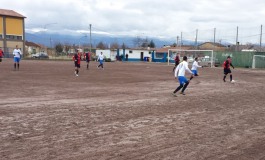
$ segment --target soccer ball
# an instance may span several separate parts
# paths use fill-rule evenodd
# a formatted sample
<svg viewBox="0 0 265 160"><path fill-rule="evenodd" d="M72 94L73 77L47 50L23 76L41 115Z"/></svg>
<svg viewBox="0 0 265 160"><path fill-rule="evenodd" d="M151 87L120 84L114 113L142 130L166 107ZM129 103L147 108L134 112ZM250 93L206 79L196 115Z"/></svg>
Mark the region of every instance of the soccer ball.
<svg viewBox="0 0 265 160"><path fill-rule="evenodd" d="M232 80L231 83L235 83L235 80Z"/></svg>

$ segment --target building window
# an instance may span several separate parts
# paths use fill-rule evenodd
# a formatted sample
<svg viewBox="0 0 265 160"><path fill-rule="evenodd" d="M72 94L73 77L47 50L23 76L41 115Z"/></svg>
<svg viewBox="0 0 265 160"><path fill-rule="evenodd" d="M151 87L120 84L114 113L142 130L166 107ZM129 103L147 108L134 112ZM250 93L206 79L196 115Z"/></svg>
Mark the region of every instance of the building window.
<svg viewBox="0 0 265 160"><path fill-rule="evenodd" d="M0 35L0 39L3 39L3 37L1 33Z"/></svg>
<svg viewBox="0 0 265 160"><path fill-rule="evenodd" d="M22 36L8 35L6 35L6 39L11 40L22 40Z"/></svg>

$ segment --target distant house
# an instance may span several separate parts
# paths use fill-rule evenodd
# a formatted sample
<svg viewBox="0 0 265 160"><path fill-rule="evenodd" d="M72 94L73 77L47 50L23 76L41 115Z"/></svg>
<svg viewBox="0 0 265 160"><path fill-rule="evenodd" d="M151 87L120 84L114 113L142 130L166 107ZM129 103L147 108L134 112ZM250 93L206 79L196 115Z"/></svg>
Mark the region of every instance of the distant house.
<svg viewBox="0 0 265 160"><path fill-rule="evenodd" d="M42 46L33 42L30 42L26 41L25 44L25 54L29 55L37 53L42 51L43 53L44 51L42 48Z"/></svg>
<svg viewBox="0 0 265 160"><path fill-rule="evenodd" d="M0 9L0 47L2 47L3 48L6 55L10 55L17 44L20 49L21 47L22 52L26 51L25 50L25 25L24 20L26 17L12 10Z"/></svg>
<svg viewBox="0 0 265 160"><path fill-rule="evenodd" d="M200 50L209 50L220 51L224 51L228 48L227 47L219 43L208 42L204 42L206 43L203 43L198 46Z"/></svg>
<svg viewBox="0 0 265 160"><path fill-rule="evenodd" d="M173 50L190 50L194 47L193 46L185 45L182 46L173 47L169 46L166 46L162 48L158 48L156 49L154 54L151 56L153 56L152 59L153 62L166 62L168 61L167 57L168 59L168 51L171 50L175 52L170 52L169 54L170 62L173 63L174 61L174 59L176 55L176 51Z"/></svg>

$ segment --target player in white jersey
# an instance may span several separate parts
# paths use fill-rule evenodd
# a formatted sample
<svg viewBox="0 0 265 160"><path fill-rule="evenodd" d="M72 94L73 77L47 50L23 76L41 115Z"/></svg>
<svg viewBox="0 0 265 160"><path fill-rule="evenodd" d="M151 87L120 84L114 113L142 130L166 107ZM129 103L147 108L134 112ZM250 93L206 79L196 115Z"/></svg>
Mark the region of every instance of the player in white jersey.
<svg viewBox="0 0 265 160"><path fill-rule="evenodd" d="M102 51L101 53L98 57L99 65L98 64L97 68L102 67L102 69L104 69L103 66L104 57Z"/></svg>
<svg viewBox="0 0 265 160"><path fill-rule="evenodd" d="M17 44L16 47L13 51L14 59L14 70L16 70L16 67L19 71L19 64L22 54L21 50L17 47L19 46Z"/></svg>
<svg viewBox="0 0 265 160"><path fill-rule="evenodd" d="M201 67L203 68L203 66L200 66L198 63L198 59L196 56L195 60L192 65L191 71L193 72L194 76L198 76L198 70L197 69Z"/></svg>
<svg viewBox="0 0 265 160"><path fill-rule="evenodd" d="M189 84L189 79L188 81L186 77L185 76L185 72L187 71L192 74L191 77L191 78L193 77L193 73L192 72L188 67L187 57L185 56L183 57L183 61L179 64L175 70L175 78L178 78L178 80L180 84L180 86L176 88L174 92L171 94L174 96L176 96L176 94L181 88L181 94L185 95L184 90L185 92L185 90Z"/></svg>

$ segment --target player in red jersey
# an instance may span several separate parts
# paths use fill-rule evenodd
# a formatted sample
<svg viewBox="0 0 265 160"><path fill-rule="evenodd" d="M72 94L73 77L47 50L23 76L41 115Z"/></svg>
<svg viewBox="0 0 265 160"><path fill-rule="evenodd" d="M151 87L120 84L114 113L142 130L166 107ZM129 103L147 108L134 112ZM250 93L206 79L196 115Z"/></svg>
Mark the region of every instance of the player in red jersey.
<svg viewBox="0 0 265 160"><path fill-rule="evenodd" d="M73 57L75 68L75 75L78 76L79 76L78 73L79 73L79 69L81 64L81 56L79 52L77 50L78 54L77 52Z"/></svg>
<svg viewBox="0 0 265 160"><path fill-rule="evenodd" d="M4 54L3 50L0 48L0 62L2 62L2 57L3 59Z"/></svg>
<svg viewBox="0 0 265 160"><path fill-rule="evenodd" d="M225 81L227 74L230 74L230 82L232 82L233 81L232 76L232 75L231 71L230 66L232 66L234 70L234 66L232 65L232 61L230 56L228 56L226 60L225 60L223 64L224 70L224 74L223 81L226 82L226 79Z"/></svg>

